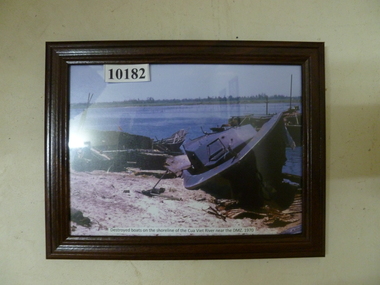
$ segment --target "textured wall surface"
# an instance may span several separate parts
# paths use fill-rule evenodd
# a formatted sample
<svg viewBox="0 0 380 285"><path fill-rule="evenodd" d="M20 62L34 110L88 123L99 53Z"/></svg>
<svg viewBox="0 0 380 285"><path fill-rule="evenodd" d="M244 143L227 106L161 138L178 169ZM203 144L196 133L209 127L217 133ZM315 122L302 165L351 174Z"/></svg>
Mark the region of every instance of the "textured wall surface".
<svg viewBox="0 0 380 285"><path fill-rule="evenodd" d="M314 1L295 0L291 1L261 0L247 1L183 0L141 1L121 0L103 1L1 0L0 5L0 257L0 284L7 284L255 284L380 284L380 229L379 225L380 171L380 2L376 0ZM97 261L45 260L44 200L44 83L45 41L124 40L163 39L322 41L326 46L327 180L327 253L325 258L203 261Z"/></svg>

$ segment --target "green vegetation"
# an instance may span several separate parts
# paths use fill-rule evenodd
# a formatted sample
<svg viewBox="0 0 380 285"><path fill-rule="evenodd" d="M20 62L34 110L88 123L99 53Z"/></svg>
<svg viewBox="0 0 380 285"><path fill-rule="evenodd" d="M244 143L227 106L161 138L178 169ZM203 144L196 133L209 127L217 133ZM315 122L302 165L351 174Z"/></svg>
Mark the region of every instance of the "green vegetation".
<svg viewBox="0 0 380 285"><path fill-rule="evenodd" d="M153 97L149 97L145 100L138 99L134 99L117 102L97 102L90 105L93 107L103 107L101 108L110 107L115 107L138 106L164 106L187 105L191 105L224 104L241 104L264 103L285 103L290 102L290 96L278 95L268 96L264 94L260 94L247 97L235 97L231 96L225 97L213 97L201 98L187 99L189 98L181 99L154 99ZM88 104L86 103L73 103L70 108L87 108ZM292 97L292 103L297 103L301 102L301 97Z"/></svg>

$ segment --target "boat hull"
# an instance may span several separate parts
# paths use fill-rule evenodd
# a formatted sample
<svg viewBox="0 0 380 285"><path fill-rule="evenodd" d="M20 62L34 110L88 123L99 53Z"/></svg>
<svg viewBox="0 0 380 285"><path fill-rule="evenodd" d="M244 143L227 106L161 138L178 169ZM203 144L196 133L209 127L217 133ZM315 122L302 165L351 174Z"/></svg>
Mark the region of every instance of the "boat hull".
<svg viewBox="0 0 380 285"><path fill-rule="evenodd" d="M197 189L201 188L218 190L216 188L230 188L233 198L253 200L259 201L262 198L269 197L273 191L280 186L282 179L282 168L286 160L285 147L286 149L285 132L285 128L281 114L276 114L267 122L263 125L238 153L229 159L211 169L200 172L193 168L188 169L183 171L184 185L187 189Z"/></svg>

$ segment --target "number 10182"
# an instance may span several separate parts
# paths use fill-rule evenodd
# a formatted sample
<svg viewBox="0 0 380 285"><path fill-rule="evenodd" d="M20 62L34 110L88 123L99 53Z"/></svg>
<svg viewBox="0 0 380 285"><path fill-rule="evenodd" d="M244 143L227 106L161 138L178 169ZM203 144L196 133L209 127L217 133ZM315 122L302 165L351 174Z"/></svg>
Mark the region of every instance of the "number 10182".
<svg viewBox="0 0 380 285"><path fill-rule="evenodd" d="M135 65L104 65L104 74L105 82L133 82L150 81L150 75L149 64L139 64Z"/></svg>

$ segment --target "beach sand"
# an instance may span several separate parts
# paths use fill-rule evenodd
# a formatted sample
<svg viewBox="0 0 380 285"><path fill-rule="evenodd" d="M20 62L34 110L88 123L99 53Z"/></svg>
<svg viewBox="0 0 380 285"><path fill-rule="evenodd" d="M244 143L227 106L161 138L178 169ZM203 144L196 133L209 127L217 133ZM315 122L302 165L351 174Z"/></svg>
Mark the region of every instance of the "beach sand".
<svg viewBox="0 0 380 285"><path fill-rule="evenodd" d="M160 235L191 235L264 234L277 234L294 229L299 228L302 218L299 192L296 196L295 202L288 209L278 210L268 205L253 212L237 207L227 210L222 205L216 196L201 190L188 190L184 188L182 178L167 174L159 181L165 171L143 171L132 168L122 172L109 172L97 170L90 172L70 171L70 204L72 211L71 234L80 236L147 235L153 236ZM156 189L163 188L164 192L156 196L142 195L142 191L151 189L158 183Z"/></svg>

